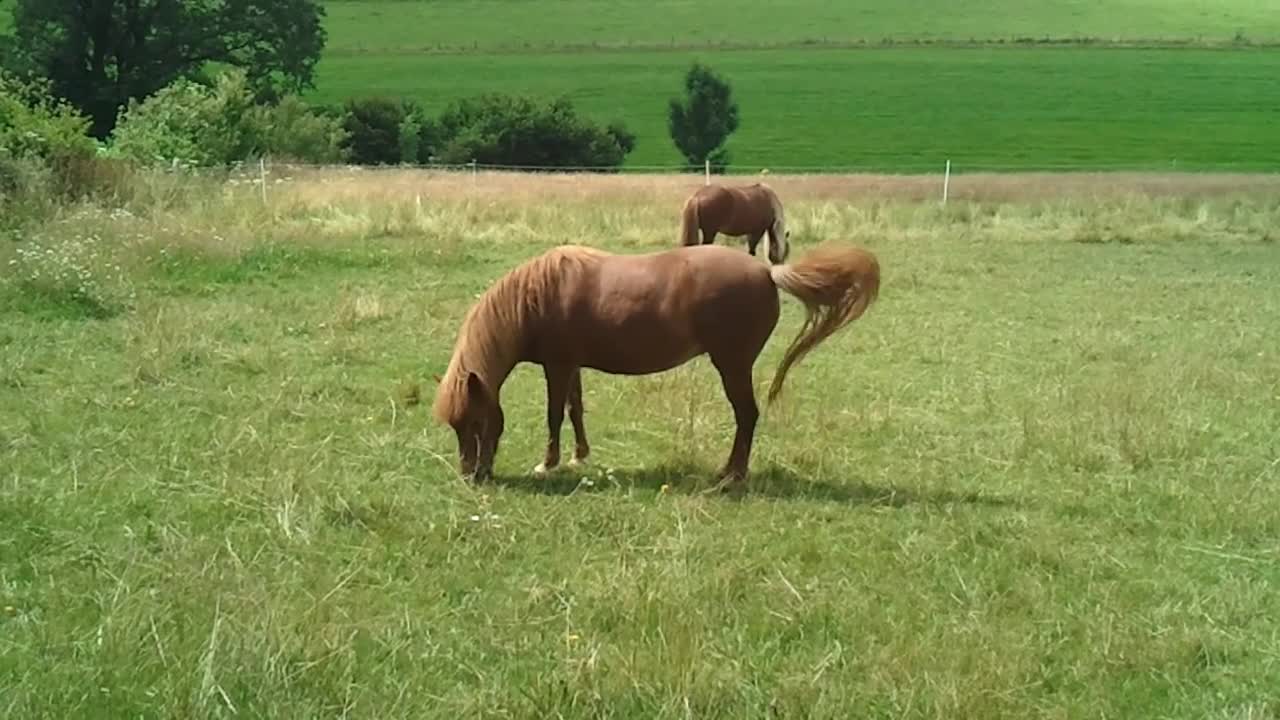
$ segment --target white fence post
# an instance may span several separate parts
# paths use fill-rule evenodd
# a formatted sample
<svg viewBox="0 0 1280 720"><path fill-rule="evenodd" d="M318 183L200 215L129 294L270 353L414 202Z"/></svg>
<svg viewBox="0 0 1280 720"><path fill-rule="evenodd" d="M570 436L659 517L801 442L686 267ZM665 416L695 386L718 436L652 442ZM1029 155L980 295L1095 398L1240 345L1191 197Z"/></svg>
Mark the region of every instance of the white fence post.
<svg viewBox="0 0 1280 720"><path fill-rule="evenodd" d="M265 164L265 157L260 157L260 176L262 200L265 206L267 203L267 186Z"/></svg>
<svg viewBox="0 0 1280 720"><path fill-rule="evenodd" d="M704 185L710 186L710 167L709 158L704 159Z"/></svg>
<svg viewBox="0 0 1280 720"><path fill-rule="evenodd" d="M477 161L474 158L469 164L471 169L472 183L473 187L475 186L478 169Z"/></svg>
<svg viewBox="0 0 1280 720"><path fill-rule="evenodd" d="M944 177L944 183L942 197L942 204L944 205L947 203L949 191L949 181L951 164L949 158L946 162Z"/></svg>

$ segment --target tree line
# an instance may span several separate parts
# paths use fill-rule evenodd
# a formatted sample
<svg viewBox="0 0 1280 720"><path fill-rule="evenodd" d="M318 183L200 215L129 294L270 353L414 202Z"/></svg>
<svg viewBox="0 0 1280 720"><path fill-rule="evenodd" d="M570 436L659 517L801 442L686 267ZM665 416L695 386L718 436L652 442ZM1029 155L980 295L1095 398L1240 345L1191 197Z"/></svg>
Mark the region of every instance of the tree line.
<svg viewBox="0 0 1280 720"><path fill-rule="evenodd" d="M320 0L15 0L11 35L0 39L0 162L89 152L144 163L196 166L226 165L264 154L302 162L345 162L359 164L477 163L515 166L619 168L637 140L620 119L601 125L579 114L566 98L537 98L484 93L442 104L434 114L417 102L393 97L363 97L328 106L305 102L302 94L314 88L314 71L327 39ZM704 65L694 62L684 78L684 96L672 98L667 109L669 135L688 165L701 168L705 160L720 172L730 163L725 141L738 128L738 107L726 80Z"/></svg>

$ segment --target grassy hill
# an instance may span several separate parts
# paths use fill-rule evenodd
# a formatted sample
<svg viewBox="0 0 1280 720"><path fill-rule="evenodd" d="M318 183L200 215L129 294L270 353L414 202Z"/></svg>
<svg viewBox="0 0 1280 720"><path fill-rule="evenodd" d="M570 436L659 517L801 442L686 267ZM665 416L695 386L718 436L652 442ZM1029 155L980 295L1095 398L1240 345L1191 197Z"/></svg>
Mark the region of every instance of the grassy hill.
<svg viewBox="0 0 1280 720"><path fill-rule="evenodd" d="M1111 0L954 2L859 0L839 3L799 0L781 11L765 0L734 2L561 0L535 3L512 0L342 0L325 3L329 41L311 98L327 102L378 94L410 97L435 110L451 99L487 91L569 96L587 115L603 121L621 118L639 135L630 168L674 166L681 161L666 132L665 103L680 90L682 74L696 58L728 76L742 107L742 126L730 141L736 171L809 167L935 172L949 158L957 171L1016 169L1208 169L1262 171L1280 167L1280 147L1274 141L1275 79L1280 62L1280 15L1264 0ZM11 0L0 0L0 30L8 23Z"/></svg>
<svg viewBox="0 0 1280 720"><path fill-rule="evenodd" d="M695 57L711 63L732 81L741 106L742 126L729 143L736 162L745 167L840 166L872 169L937 170L950 158L958 169L1113 167L1263 169L1280 165L1280 152L1267 120L1274 111L1267 93L1280 69L1280 53L1168 50L968 49L917 49L624 52L437 55L376 54L327 59L320 68L320 98L332 101L348 96L382 93L414 97L429 108L451 98L485 90L569 95L584 112L601 119L623 118L640 137L630 163L637 165L675 164L680 160L666 133L666 99L679 92L683 71Z"/></svg>
<svg viewBox="0 0 1280 720"><path fill-rule="evenodd" d="M682 73L695 58L708 63L731 79L742 108L743 125L730 143L738 169L823 166L910 171L935 170L950 158L957 169L1194 168L1264 170L1280 165L1267 125L1280 51L1256 47L1280 39L1280 15L1251 0L1222 3L1185 0L1154 8L1147 2L986 3L858 2L836 4L804 0L779 13L770 3L616 2L419 2L378 0L327 3L330 39L313 97L326 101L376 93L411 97L432 108L454 98L484 91L522 92L545 97L564 93L593 118L623 120L640 135L630 166L674 165L680 160L665 131L665 101L679 91ZM1235 49L1206 49L1212 43Z"/></svg>
<svg viewBox="0 0 1280 720"><path fill-rule="evenodd" d="M1162 40L1230 41L1238 35L1257 41L1280 40L1280 13L1264 0L1063 0L962 0L945 4L934 0L793 0L781 11L775 1L757 0L695 2L691 0L558 0L530 2L511 0L343 0L324 4L330 17L331 53L409 51L446 47L471 48L516 48L579 45L704 45L709 42L761 44L812 42L863 42L933 40L1008 40L1018 38L1096 38L1104 40Z"/></svg>

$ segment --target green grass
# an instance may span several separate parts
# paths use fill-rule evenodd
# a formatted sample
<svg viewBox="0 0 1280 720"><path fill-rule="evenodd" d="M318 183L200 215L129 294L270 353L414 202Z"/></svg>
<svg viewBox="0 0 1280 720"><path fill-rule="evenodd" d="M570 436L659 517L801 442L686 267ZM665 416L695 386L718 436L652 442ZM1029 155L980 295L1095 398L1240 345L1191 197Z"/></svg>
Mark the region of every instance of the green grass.
<svg viewBox="0 0 1280 720"><path fill-rule="evenodd" d="M594 464L587 472L528 478L545 440L540 373L522 366L503 391L508 424L493 486L468 488L456 479L452 433L430 422L431 374L443 370L458 322L476 293L518 261L565 239L631 252L665 247L685 181L606 178L575 181L315 175L273 185L267 209L253 187L193 185L166 205L69 211L0 254L0 716L11 717L808 717L1272 717L1279 711L1280 576L1280 385L1277 208L1272 194L1138 196L920 205L876 193L835 200L810 181L781 180L800 254L818 238L851 237L878 253L886 275L878 305L803 361L758 429L751 491L739 499L700 494L729 449L732 419L706 359L661 376L584 378ZM56 304L81 285L32 278L37 270L73 266L87 233L105 248L88 293L119 301L120 311L101 318ZM766 384L802 313L789 298L756 380Z"/></svg>
<svg viewBox="0 0 1280 720"><path fill-rule="evenodd" d="M1269 42L1280 39L1280 22L1271 3L1264 0L1167 0L1156 4L1147 0L1067 0L1063 2L1000 0L941 3L930 0L851 0L839 3L809 0L788 3L784 12L766 0L730 2L694 2L690 0L622 1L566 0L515 3L511 0L358 1L325 2L331 35L330 50L335 53L398 50L551 47L571 45L672 45L718 43L880 42L884 40L978 41L1055 38L1094 38L1105 41L1146 40L1233 41L1239 34L1248 40Z"/></svg>
<svg viewBox="0 0 1280 720"><path fill-rule="evenodd" d="M1280 166L1280 152L1274 141L1271 84L1280 71L1280 52L1261 51L1046 49L898 49L627 52L434 55L390 54L330 55L319 65L317 100L334 101L350 96L384 94L412 97L433 110L449 99L484 91L527 93L544 97L567 94L581 110L600 120L623 119L640 138L628 161L633 166L678 164L680 159L666 131L666 101L680 92L683 73L694 59L709 61L732 82L741 107L742 125L729 144L735 162L742 170L804 166L937 172L949 158L957 170L1052 168L1221 168L1268 170Z"/></svg>

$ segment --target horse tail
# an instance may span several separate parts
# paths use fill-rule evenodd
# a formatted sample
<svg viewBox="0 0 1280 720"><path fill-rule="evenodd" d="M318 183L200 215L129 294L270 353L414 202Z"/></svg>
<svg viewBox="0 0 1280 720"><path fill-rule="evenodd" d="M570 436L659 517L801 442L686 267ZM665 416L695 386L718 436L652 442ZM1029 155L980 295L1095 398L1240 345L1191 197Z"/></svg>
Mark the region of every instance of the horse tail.
<svg viewBox="0 0 1280 720"><path fill-rule="evenodd" d="M768 400L771 404L780 391L789 369L801 358L833 333L860 317L878 296L880 281L879 261L870 251L856 247L827 245L814 249L793 263L770 266L770 271L774 284L803 302L806 309L806 318L800 331L786 351L773 379L768 395Z"/></svg>
<svg viewBox="0 0 1280 720"><path fill-rule="evenodd" d="M682 209L680 242L683 246L699 245L700 218L698 208L699 203L697 197L690 197L685 203Z"/></svg>

